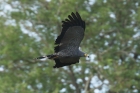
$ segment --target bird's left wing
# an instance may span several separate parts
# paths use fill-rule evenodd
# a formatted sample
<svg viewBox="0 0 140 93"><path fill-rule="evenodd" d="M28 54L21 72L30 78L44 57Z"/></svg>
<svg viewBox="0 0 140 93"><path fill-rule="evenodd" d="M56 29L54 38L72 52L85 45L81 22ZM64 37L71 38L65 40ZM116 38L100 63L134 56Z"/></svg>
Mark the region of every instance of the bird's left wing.
<svg viewBox="0 0 140 93"><path fill-rule="evenodd" d="M71 15L68 16L69 19L64 19L66 20L61 22L63 23L62 25L63 29L62 27L62 31L61 33L58 37L55 42L55 44L57 44L56 48L55 46L55 51L56 53L64 49L66 49L79 48L79 46L84 36L85 24L85 23L81 18L81 17L77 11L75 14L72 12Z"/></svg>

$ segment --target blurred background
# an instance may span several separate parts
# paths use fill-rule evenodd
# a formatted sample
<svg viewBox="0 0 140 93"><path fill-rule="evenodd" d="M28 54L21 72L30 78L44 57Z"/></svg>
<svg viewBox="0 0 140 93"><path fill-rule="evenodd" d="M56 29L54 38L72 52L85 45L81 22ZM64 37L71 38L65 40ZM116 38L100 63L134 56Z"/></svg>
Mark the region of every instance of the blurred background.
<svg viewBox="0 0 140 93"><path fill-rule="evenodd" d="M140 0L0 0L0 93L140 93ZM80 63L65 67L57 69L53 69L54 61L52 60L32 60L35 58L42 55L50 54L54 52L54 41L61 32L62 25L61 21L65 19L71 12L75 12L78 11L83 19L86 23L86 28L84 40L82 41L80 49L90 55L90 58L81 58Z"/></svg>

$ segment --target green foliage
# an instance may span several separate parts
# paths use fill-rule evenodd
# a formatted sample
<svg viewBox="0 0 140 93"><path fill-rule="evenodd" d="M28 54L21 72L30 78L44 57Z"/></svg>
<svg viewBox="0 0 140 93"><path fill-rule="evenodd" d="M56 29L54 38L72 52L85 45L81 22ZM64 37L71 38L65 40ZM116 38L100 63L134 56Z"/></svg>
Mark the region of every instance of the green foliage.
<svg viewBox="0 0 140 93"><path fill-rule="evenodd" d="M0 85L0 93L82 93L80 92L89 93L94 93L96 89L100 90L100 93L139 93L140 91L140 50L139 46L140 46L140 25L140 2L137 0L96 0L92 5L92 0L49 0L51 1L43 0L6 0L4 4L8 4L12 7L12 11L7 11L0 9L0 43ZM54 41L61 30L61 21L65 19L70 13L75 11L79 12L86 23L86 28L85 35L84 39L81 44L81 49L88 53L96 55L94 60L89 59L81 58L80 63L67 67L57 69L53 69L54 62L51 60L35 60L33 59L39 56L53 53ZM95 75L99 79L94 82L92 80ZM107 88L105 92L101 91L103 88ZM101 85L98 81L102 82ZM109 83L105 83L106 80ZM0 3L2 6L2 1ZM99 84L97 87L96 84Z"/></svg>

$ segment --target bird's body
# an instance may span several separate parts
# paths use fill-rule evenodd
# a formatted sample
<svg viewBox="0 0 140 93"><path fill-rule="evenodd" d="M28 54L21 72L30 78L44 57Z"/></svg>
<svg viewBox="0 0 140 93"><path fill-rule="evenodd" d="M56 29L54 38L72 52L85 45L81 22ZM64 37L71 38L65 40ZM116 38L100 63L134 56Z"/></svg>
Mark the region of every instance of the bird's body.
<svg viewBox="0 0 140 93"><path fill-rule="evenodd" d="M70 56L70 58L75 57L84 57L84 54L86 53L84 53L78 49L72 49L74 50L68 49L71 50L67 52L67 48L66 50L62 50L54 55L58 56L58 58L61 58L65 57L69 58ZM75 51L76 51L76 52L75 53Z"/></svg>
<svg viewBox="0 0 140 93"><path fill-rule="evenodd" d="M50 59L56 60L55 61L56 64L55 64L54 68L58 68L61 67L66 66L80 62L79 61L80 57L84 57L87 56L84 52L80 51L79 48L81 42L84 36L85 27L85 23L81 18L78 12L77 11L75 15L72 11L71 15L68 16L69 19L64 19L66 20L61 22L63 23L62 25L63 29L62 27L62 31L61 33L57 38L55 42L56 46L54 49L55 53L50 55L48 55L46 56ZM43 58L45 57L40 57L37 59Z"/></svg>

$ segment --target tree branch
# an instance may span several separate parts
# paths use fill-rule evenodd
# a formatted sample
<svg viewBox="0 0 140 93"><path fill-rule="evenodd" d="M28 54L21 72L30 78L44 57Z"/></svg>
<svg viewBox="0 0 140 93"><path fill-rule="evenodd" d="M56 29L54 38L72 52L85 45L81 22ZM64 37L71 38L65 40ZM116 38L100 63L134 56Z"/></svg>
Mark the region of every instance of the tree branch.
<svg viewBox="0 0 140 93"><path fill-rule="evenodd" d="M76 78L72 69L71 66L68 67L70 71L70 74L69 74L73 84L74 85L76 89L76 93L81 93L78 85L76 82Z"/></svg>

